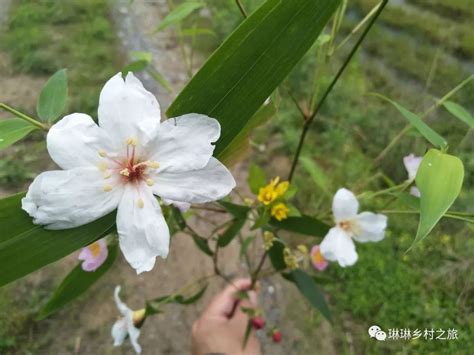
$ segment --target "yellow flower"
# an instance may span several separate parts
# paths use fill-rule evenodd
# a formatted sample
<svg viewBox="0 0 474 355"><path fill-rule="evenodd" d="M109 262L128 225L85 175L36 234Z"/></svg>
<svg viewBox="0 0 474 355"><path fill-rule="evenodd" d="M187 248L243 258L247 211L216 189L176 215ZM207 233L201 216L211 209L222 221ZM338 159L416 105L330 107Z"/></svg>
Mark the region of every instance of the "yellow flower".
<svg viewBox="0 0 474 355"><path fill-rule="evenodd" d="M282 197L288 189L289 185L289 181L284 181L280 183L280 177L275 177L277 178L272 179L269 184L259 189L258 200L264 204L264 205L268 205L275 201L278 197Z"/></svg>
<svg viewBox="0 0 474 355"><path fill-rule="evenodd" d="M284 256L284 261L286 265L290 270L294 270L298 268L298 261L296 256L294 255L293 254L289 248L285 248L283 252Z"/></svg>
<svg viewBox="0 0 474 355"><path fill-rule="evenodd" d="M283 196L288 189L289 185L289 183L288 181L284 181L277 185L276 189L275 189L279 197Z"/></svg>
<svg viewBox="0 0 474 355"><path fill-rule="evenodd" d="M277 219L278 221L282 221L282 220L287 218L288 216L289 208L283 203L278 203L272 207L271 211L271 215Z"/></svg>
<svg viewBox="0 0 474 355"><path fill-rule="evenodd" d="M264 249L268 251L273 245L273 244L275 237L273 233L269 231L265 231L263 235L264 243Z"/></svg>
<svg viewBox="0 0 474 355"><path fill-rule="evenodd" d="M268 205L272 203L278 196L277 192L275 190L273 185L271 184L270 184L262 188L260 188L258 196L258 200L264 204L264 205Z"/></svg>

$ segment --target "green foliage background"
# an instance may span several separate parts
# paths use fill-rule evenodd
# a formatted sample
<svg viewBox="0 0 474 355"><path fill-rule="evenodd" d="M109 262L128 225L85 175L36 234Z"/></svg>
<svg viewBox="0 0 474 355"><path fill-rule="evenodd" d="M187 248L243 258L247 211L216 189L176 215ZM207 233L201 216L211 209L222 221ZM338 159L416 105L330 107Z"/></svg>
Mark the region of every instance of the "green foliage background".
<svg viewBox="0 0 474 355"><path fill-rule="evenodd" d="M414 111L421 111L472 73L474 48L472 26L474 11L470 0L406 0L403 5L389 4L379 23L369 35L361 51L331 95L307 138L304 155L317 162L328 177L327 195L312 183L309 174L300 166L295 182L300 187L298 204L308 215L327 208L334 191L342 185L360 192L384 187L384 179L371 180L373 159L406 123L390 105L366 94L375 91L395 99ZM391 217L388 236L382 243L357 246L360 259L355 267L344 269L332 264L327 271L316 276L329 296L335 322L332 341L341 353L350 353L353 346L359 353L378 354L382 352L463 354L474 348L474 320L473 229L460 223L445 220L412 252L405 254L414 237L417 221L415 216ZM122 64L116 46L115 32L109 19L110 5L104 0L40 1L16 0L10 15L9 29L2 37L2 49L8 52L17 71L38 75L48 75L63 67L69 68L70 101L68 111L95 112L98 94L102 85ZM254 134L253 146L266 148L264 154L258 149L253 150L253 158L276 174L286 174L291 156L295 149L301 126L300 117L291 100L283 99L277 117ZM467 174L463 190L456 204L457 209L474 212L473 139L463 139L466 127L440 108L429 120L429 124L454 144L450 150L463 160ZM22 342L27 325L38 304L37 294L24 304L11 301L12 289L0 289L0 351ZM367 328L375 323L384 328L457 328L461 340L447 342L431 341L374 343L367 336ZM214 42L208 37L198 37L197 46L206 57L242 19L232 1L226 2L207 0L212 13L211 21L194 16L185 21L201 23L213 29L218 35ZM398 183L406 178L401 158L410 153L423 154L428 145L412 130L381 162L382 171ZM320 342L316 333L323 321L320 315L308 316L306 304L289 302L286 312L306 337L294 346L299 354L318 349ZM0 182L19 186L33 177L24 161L34 162L38 156L20 144L17 148L24 159L21 165L5 156L0 161ZM310 92L317 48L315 47L296 68L285 84L302 104ZM347 33L376 2L372 0L349 0L349 13L342 25L342 32ZM348 48L348 44L321 72L320 88L327 86ZM472 82L452 99L472 110L474 89ZM249 11L259 5L262 0L248 0L243 3ZM363 208L383 209L377 201L369 206L362 200ZM290 236L287 240L301 241L301 237Z"/></svg>

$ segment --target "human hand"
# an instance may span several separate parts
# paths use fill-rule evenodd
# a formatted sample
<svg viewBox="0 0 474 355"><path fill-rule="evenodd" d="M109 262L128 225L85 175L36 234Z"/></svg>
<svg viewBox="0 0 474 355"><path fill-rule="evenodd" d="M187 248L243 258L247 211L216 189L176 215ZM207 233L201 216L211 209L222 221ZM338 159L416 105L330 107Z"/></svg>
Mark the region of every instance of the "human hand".
<svg viewBox="0 0 474 355"><path fill-rule="evenodd" d="M253 329L250 334L245 349L243 349L244 338L248 320L248 316L242 311L241 307L255 308L257 305L257 295L255 291L248 291L249 298L244 300L240 300L235 296L236 292L249 289L251 285L251 279L239 279L226 287L222 292L215 296L201 316L193 325L192 330L192 349L193 355L201 355L210 353L239 354L247 354L256 355L261 354L260 345Z"/></svg>

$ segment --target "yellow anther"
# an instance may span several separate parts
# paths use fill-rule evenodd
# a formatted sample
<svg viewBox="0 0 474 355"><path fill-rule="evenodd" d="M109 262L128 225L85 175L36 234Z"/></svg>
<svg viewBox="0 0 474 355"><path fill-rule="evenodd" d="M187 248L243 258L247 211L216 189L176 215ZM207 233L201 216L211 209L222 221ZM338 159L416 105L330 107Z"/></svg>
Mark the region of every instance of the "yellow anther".
<svg viewBox="0 0 474 355"><path fill-rule="evenodd" d="M137 140L134 138L128 138L126 142L128 144L126 145L131 145L136 146L137 144Z"/></svg>
<svg viewBox="0 0 474 355"><path fill-rule="evenodd" d="M130 173L128 168L125 168L121 170L120 173L122 175L127 177L131 174Z"/></svg>
<svg viewBox="0 0 474 355"><path fill-rule="evenodd" d="M103 175L104 177L104 179L109 179L112 175L112 173L108 170L106 170Z"/></svg>
<svg viewBox="0 0 474 355"><path fill-rule="evenodd" d="M102 171L106 171L108 166L107 165L105 162L100 162L98 165L99 170Z"/></svg>
<svg viewBox="0 0 474 355"><path fill-rule="evenodd" d="M143 208L144 206L144 202L140 197L137 201L137 205L139 208Z"/></svg>
<svg viewBox="0 0 474 355"><path fill-rule="evenodd" d="M98 154L99 152L99 154L102 158L107 157L107 152L105 150L101 149L102 150L99 150Z"/></svg>
<svg viewBox="0 0 474 355"><path fill-rule="evenodd" d="M160 167L160 164L158 162L154 161L151 161L147 163L148 166L154 169L156 169Z"/></svg>
<svg viewBox="0 0 474 355"><path fill-rule="evenodd" d="M153 186L154 185L154 181L151 179L149 177L146 181L146 184L149 186Z"/></svg>
<svg viewBox="0 0 474 355"><path fill-rule="evenodd" d="M105 192L109 192L112 191L113 188L112 185L108 184L105 184L103 189Z"/></svg>

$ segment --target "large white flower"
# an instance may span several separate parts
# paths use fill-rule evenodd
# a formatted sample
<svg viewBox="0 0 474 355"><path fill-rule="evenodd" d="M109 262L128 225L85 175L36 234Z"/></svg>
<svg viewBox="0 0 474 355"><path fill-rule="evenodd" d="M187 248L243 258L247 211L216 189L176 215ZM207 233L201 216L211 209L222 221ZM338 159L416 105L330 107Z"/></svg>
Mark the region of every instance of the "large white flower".
<svg viewBox="0 0 474 355"><path fill-rule="evenodd" d="M136 323L143 322L144 310L137 311L135 312L129 308L126 304L121 301L119 295L121 288L120 286L116 286L114 294L114 298L118 309L122 316L115 322L112 328L111 333L114 340L114 346L121 346L126 338L129 337L132 345L136 353L140 354L142 350L140 345L138 343L138 338L140 334L140 330L136 327Z"/></svg>
<svg viewBox="0 0 474 355"><path fill-rule="evenodd" d="M353 193L345 188L341 188L336 193L333 199L332 209L336 224L328 233L323 240L320 246L320 250L325 259L332 261L337 261L341 267L351 266L357 261L358 257L353 239L359 242L376 242L384 239L384 234L387 224L387 217L381 214L377 214L370 212L363 212L358 214L359 205L358 201Z"/></svg>
<svg viewBox="0 0 474 355"><path fill-rule="evenodd" d="M169 231L155 195L170 203L203 203L224 198L235 186L235 181L226 167L213 157L214 144L220 136L220 126L217 120L200 114L189 114L166 120L160 124L160 107L155 97L145 89L139 80L130 72L124 81L120 72L106 83L100 95L98 115L100 120L98 126L88 115L76 113L67 116L51 127L47 136L47 148L52 159L64 170L43 172L34 180L22 202L22 208L34 218L34 223L44 225L49 229L64 229L76 227L93 221L117 209L117 228L121 250L129 263L139 273L153 269L156 256L166 257L169 249Z"/></svg>

